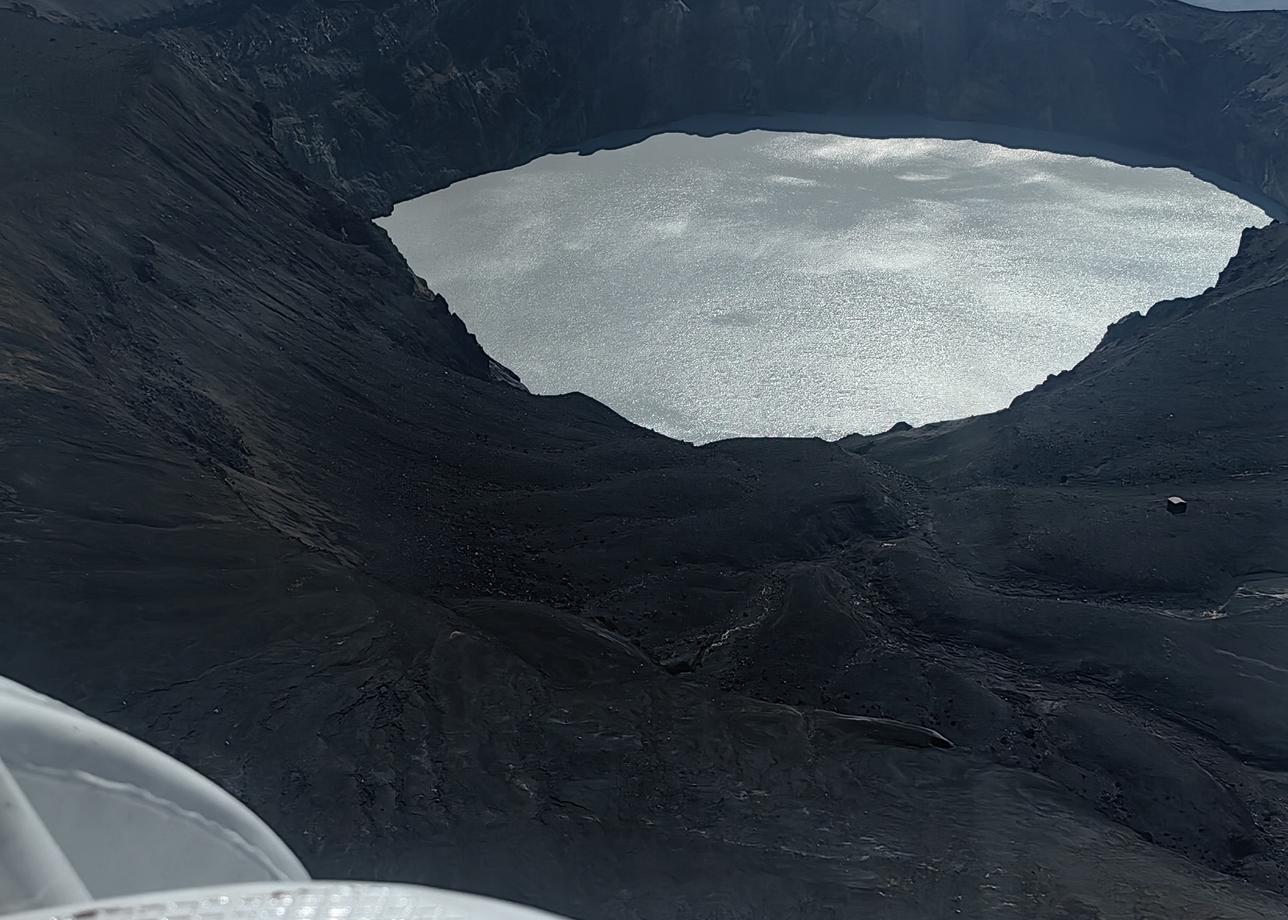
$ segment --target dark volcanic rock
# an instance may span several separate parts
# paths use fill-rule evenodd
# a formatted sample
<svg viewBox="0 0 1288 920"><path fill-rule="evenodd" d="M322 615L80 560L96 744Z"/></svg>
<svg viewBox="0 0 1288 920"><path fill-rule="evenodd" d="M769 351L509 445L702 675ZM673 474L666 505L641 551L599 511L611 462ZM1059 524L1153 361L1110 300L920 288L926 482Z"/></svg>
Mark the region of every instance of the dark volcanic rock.
<svg viewBox="0 0 1288 920"><path fill-rule="evenodd" d="M0 14L0 599L6 631L0 670L150 740L216 778L277 826L315 874L395 878L465 887L588 917L1268 917L1285 913L1288 644L1275 603L1222 606L1244 583L1264 584L1285 566L1284 227L1251 232L1215 290L1119 323L1086 361L991 416L846 441L742 441L692 448L638 429L587 397L536 398L515 387L364 216L402 196L599 134L701 111L901 111L1085 132L1222 172L1281 199L1283 17L1209 14L1162 0L804 0L773 2L310 2L72 5L59 11L139 38ZM1184 520L1165 513L1160 494L1190 499Z"/></svg>
<svg viewBox="0 0 1288 920"><path fill-rule="evenodd" d="M275 136L294 165L346 195L370 213L467 175L515 164L556 147L576 146L590 137L710 113L764 114L789 111L921 115L1078 134L1148 150L1174 162L1205 169L1284 200L1287 75L1278 60L1288 40L1288 15L1273 13L1234 17L1167 0L782 0L756 4L693 0L458 0L428 4L415 0L374 3L279 2L250 6L216 0L166 16L121 19L124 29L159 30L181 48L195 44L253 87L272 112Z"/></svg>

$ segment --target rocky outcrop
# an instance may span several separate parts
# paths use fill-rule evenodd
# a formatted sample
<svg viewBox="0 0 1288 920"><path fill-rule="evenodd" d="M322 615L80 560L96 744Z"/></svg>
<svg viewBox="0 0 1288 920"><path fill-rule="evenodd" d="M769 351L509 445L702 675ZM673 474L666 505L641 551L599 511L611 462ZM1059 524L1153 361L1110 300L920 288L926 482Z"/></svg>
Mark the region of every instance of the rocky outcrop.
<svg viewBox="0 0 1288 920"><path fill-rule="evenodd" d="M1220 616L1225 596L1284 559L1283 227L1250 234L1217 289L1119 325L1084 363L992 416L847 441L737 441L696 449L640 430L586 397L535 398L512 386L364 216L398 197L618 127L637 127L696 110L899 110L1087 132L1222 171L1279 197L1278 17L1221 17L1160 0L961 2L651 2L218 3L60 8L123 34L0 13L0 602L5 630L0 670L154 742L218 779L277 826L315 874L397 878L471 888L587 917L1025 916L1273 916L1285 912L1288 803L1275 777L1288 761L1282 712L1288 656L1275 608ZM1191 501L1184 518L1162 508L1171 493Z"/></svg>

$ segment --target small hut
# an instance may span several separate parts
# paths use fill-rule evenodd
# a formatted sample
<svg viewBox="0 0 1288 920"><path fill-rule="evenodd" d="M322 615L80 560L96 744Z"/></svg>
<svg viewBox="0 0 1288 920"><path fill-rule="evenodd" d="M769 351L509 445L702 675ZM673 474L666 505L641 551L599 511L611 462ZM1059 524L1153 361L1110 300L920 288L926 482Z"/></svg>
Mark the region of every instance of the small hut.
<svg viewBox="0 0 1288 920"><path fill-rule="evenodd" d="M1180 497L1172 496L1167 499L1167 511L1173 515L1182 515L1187 513L1188 508L1188 504L1186 500Z"/></svg>

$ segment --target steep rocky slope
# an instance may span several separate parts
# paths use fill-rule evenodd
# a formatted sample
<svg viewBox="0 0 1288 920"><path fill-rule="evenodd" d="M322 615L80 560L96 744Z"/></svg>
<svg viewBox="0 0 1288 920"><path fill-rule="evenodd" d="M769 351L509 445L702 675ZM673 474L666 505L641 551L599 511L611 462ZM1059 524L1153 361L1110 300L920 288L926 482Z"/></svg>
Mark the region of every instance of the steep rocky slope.
<svg viewBox="0 0 1288 920"><path fill-rule="evenodd" d="M1232 18L1168 0L782 0L759 4L666 0L476 0L432 3L397 0L379 4L277 2L253 6L219 3L124 25L134 31L174 29L172 41L198 44L248 83L273 111L275 134L293 164L372 212L465 175L505 166L597 135L706 113L849 112L914 114L1068 132L1142 148L1283 197L1286 77L1277 58L1288 37L1288 15L1274 13Z"/></svg>
<svg viewBox="0 0 1288 920"><path fill-rule="evenodd" d="M1288 732L1282 719L1288 658L1272 577L1285 569L1284 228L1251 233L1215 291L1120 324L1084 363L993 416L840 443L747 441L693 448L641 431L585 397L535 398L514 387L364 216L400 196L605 131L707 109L896 109L1084 131L1220 170L1279 197L1281 17L1209 14L1161 1L699 3L471 2L246 5L220 1L184 7L61 8L138 37L0 13L0 604L7 634L0 670L147 738L217 778L278 826L316 874L390 877L468 887L587 917L937 916L1276 917L1288 907ZM1168 517L1163 496L1191 497L1191 515Z"/></svg>

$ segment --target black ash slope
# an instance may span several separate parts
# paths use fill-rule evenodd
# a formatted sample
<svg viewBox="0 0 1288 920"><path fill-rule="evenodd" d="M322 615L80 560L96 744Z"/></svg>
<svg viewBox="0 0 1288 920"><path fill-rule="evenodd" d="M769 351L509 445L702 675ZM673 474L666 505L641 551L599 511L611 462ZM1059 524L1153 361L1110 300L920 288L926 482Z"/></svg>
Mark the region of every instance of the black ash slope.
<svg viewBox="0 0 1288 920"><path fill-rule="evenodd" d="M1217 290L1117 327L1083 364L994 416L846 443L745 441L694 449L639 430L585 397L535 398L508 384L442 302L416 283L384 236L326 187L371 213L393 198L604 131L703 110L895 109L1089 133L1146 146L1251 183L1279 198L1281 17L1221 17L1162 2L976 3L977 25L946 3L497 3L211 4L117 23L142 39L0 15L0 592L6 635L0 669L158 743L217 778L278 826L316 874L392 877L464 886L587 917L936 916L1274 916L1285 911L1286 646L1277 609L1206 619L1245 581L1284 566L1284 230L1251 233ZM1163 496L1190 497L1190 515L1166 516Z"/></svg>

